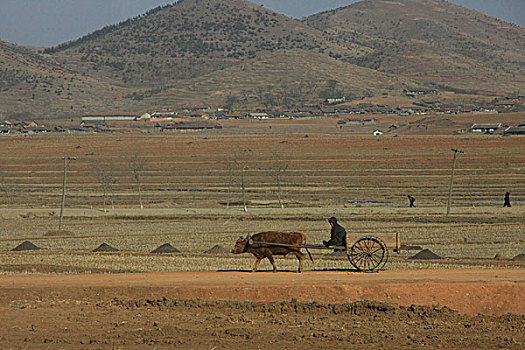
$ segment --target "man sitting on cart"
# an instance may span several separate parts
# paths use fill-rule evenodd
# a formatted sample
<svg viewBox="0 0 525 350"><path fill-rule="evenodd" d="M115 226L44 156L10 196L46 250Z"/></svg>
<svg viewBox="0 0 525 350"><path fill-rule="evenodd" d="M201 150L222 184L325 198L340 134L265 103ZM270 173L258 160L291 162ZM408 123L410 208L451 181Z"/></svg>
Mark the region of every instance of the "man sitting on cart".
<svg viewBox="0 0 525 350"><path fill-rule="evenodd" d="M332 227L330 235L331 235L331 239L328 241L323 241L323 245L327 247L332 246L346 246L346 231L342 226L338 224L336 217L332 217L328 219L328 221ZM340 250L336 250L334 251L338 251Z"/></svg>

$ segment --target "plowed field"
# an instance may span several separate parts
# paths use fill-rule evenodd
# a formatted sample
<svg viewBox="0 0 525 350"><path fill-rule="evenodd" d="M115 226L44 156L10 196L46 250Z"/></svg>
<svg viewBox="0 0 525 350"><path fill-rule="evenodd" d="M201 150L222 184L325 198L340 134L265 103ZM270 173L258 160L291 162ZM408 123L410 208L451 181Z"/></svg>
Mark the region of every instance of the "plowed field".
<svg viewBox="0 0 525 350"><path fill-rule="evenodd" d="M292 273L245 273L231 272L52 276L14 276L1 278L0 317L4 330L0 338L1 348L136 348L241 349L247 346L264 349L273 348L368 348L372 346L383 348L498 348L521 349L525 343L525 274L518 270L454 270L442 271L421 270L364 274L332 272L296 274Z"/></svg>

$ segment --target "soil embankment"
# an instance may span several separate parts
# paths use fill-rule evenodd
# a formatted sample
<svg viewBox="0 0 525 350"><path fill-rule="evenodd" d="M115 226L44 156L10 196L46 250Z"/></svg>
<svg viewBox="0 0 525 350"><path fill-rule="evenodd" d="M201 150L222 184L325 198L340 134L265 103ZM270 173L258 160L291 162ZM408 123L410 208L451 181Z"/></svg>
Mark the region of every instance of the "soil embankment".
<svg viewBox="0 0 525 350"><path fill-rule="evenodd" d="M412 304L429 306L436 305L449 307L463 314L474 315L479 313L500 315L506 313L525 314L525 273L522 269L510 270L459 270L429 270L385 271L380 273L366 274L334 271L308 272L301 274L282 272L275 274L268 272L253 273L241 272L184 272L160 273L52 275L33 275L5 276L0 279L0 288L4 289L4 294L14 296L20 292L39 291L39 294L58 293L65 298L84 294L89 295L95 292L99 295L133 297L147 296L180 299L259 301L288 301L292 299L300 301L315 301L337 303L352 302L362 300L373 300L407 306Z"/></svg>

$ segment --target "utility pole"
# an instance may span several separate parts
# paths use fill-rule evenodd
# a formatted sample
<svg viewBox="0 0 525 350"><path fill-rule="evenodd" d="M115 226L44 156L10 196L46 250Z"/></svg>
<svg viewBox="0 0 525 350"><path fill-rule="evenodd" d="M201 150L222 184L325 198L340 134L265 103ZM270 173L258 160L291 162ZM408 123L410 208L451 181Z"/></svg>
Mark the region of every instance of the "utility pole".
<svg viewBox="0 0 525 350"><path fill-rule="evenodd" d="M58 230L60 233L62 226L63 212L65 203L66 191L66 184L67 174L68 160L75 160L77 159L73 157L69 157L65 156L64 158L63 156L64 164L63 176L62 197L61 206L59 220L59 226Z"/></svg>
<svg viewBox="0 0 525 350"><path fill-rule="evenodd" d="M448 200L447 207L446 216L448 216L450 212L451 200L453 185L454 174L456 165L457 155L459 153L465 153L461 150L456 149L452 149L450 150L454 152L453 159L451 175L450 183Z"/></svg>

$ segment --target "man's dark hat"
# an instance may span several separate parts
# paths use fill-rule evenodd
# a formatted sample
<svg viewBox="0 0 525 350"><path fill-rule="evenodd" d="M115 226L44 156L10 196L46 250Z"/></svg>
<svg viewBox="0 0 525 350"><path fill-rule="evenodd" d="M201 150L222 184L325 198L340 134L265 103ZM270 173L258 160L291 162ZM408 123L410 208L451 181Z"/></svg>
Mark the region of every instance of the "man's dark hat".
<svg viewBox="0 0 525 350"><path fill-rule="evenodd" d="M328 220L328 222L333 224L337 224L337 219L334 217L330 217Z"/></svg>

